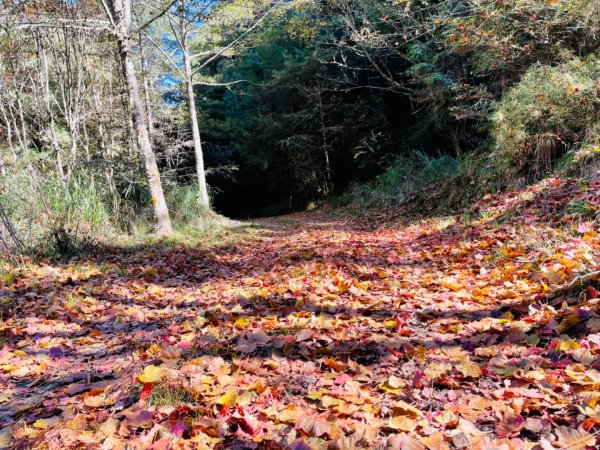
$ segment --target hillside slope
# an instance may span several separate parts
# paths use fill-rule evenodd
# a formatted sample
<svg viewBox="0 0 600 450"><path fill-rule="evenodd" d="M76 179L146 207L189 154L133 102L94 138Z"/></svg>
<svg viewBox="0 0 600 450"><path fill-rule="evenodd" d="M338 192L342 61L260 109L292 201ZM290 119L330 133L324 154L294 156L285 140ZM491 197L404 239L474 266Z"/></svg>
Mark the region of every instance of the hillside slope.
<svg viewBox="0 0 600 450"><path fill-rule="evenodd" d="M15 448L266 448L312 448L467 449L593 448L599 443L600 317L598 310L600 177L588 182L551 178L520 192L487 196L471 207L471 216L414 218L406 206L346 219L316 211L261 221L262 229L218 246L158 245L134 250L110 249L89 259L62 266L43 265L25 268L3 277L0 368L0 447Z"/></svg>

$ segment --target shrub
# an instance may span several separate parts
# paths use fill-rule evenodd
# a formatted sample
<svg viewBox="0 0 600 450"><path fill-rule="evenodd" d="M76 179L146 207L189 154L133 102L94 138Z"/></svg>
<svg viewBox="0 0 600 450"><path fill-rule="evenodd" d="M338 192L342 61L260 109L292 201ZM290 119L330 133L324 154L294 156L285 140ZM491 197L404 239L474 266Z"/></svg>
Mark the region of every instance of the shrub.
<svg viewBox="0 0 600 450"><path fill-rule="evenodd" d="M493 163L500 172L504 174L509 184L528 182L549 171L557 157L592 144L598 141L597 124L600 119L600 57L594 56L584 60L576 58L565 64L553 67L536 64L529 69L517 84L512 87L499 103L496 111L492 118L495 147L492 155Z"/></svg>
<svg viewBox="0 0 600 450"><path fill-rule="evenodd" d="M457 172L458 164L454 158L444 155L436 157L431 157L420 151L413 151L409 155L397 157L387 169L372 182L366 185L354 185L342 199L342 203L353 203L365 207L370 207L380 205L400 204L419 189L430 183L448 178Z"/></svg>

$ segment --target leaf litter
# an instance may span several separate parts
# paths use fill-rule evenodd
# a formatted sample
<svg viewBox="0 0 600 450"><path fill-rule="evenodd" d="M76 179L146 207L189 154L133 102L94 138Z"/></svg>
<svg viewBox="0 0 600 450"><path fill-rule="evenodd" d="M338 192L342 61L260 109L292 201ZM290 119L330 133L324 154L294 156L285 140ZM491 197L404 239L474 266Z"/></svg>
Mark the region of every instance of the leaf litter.
<svg viewBox="0 0 600 450"><path fill-rule="evenodd" d="M414 218L405 207L349 218L318 211L262 221L263 229L245 242L204 247L159 245L137 249L109 249L86 260L62 265L43 264L20 269L16 278L2 284L0 293L16 305L0 321L0 448L194 449L198 448L317 449L385 448L390 449L595 449L600 425L600 330L598 270L600 259L600 240L597 217L581 217L569 207L574 200L600 207L600 180L588 183L552 178L519 193L489 195L473 206L472 217Z"/></svg>

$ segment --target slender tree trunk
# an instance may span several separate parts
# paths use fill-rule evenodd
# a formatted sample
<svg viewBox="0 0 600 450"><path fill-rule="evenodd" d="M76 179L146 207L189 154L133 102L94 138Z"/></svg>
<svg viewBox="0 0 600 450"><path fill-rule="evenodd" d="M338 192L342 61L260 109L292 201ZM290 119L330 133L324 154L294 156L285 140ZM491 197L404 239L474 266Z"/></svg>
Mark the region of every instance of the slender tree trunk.
<svg viewBox="0 0 600 450"><path fill-rule="evenodd" d="M322 147L324 155L325 162L326 176L325 191L324 193L327 198L331 187L331 181L332 177L329 151L326 132L325 125L325 119L323 106L322 99L322 94L321 85L318 81L317 87L318 91L319 111L321 129L322 137Z"/></svg>
<svg viewBox="0 0 600 450"><path fill-rule="evenodd" d="M143 43L140 35L139 43L140 49L140 53L141 73L143 82L144 90L144 99L149 133L151 140L154 134L154 124L152 112L152 107L150 93L150 84L148 78L148 62L144 52Z"/></svg>
<svg viewBox="0 0 600 450"><path fill-rule="evenodd" d="M172 234L172 229L169 211L167 207L155 155L150 141L146 117L140 95L139 86L131 53L130 31L131 11L131 0L113 0L111 3L112 7L110 13L116 28L116 34L120 57L129 98L133 125L137 143L144 163L148 183L152 197L151 201L156 222L156 232L158 236L164 236Z"/></svg>
<svg viewBox="0 0 600 450"><path fill-rule="evenodd" d="M52 106L52 94L50 88L50 73L46 51L42 44L41 38L39 38L39 60L40 58L42 72L44 77L43 82L44 87L43 102L45 106L45 113L49 119L49 123L47 126L47 135L52 147L56 153L56 164L57 176L60 183L64 185L66 181L61 154L61 150L56 133L56 129L54 116L54 112Z"/></svg>
<svg viewBox="0 0 600 450"><path fill-rule="evenodd" d="M145 166L147 179L151 193L152 198L151 200L157 225L157 235L164 236L172 234L172 229L170 217L163 191L155 155L151 145L145 114L144 114L140 97L138 83L135 74L135 70L128 46L128 43L123 40L119 39L119 45L130 102L133 123L137 141Z"/></svg>
<svg viewBox="0 0 600 450"><path fill-rule="evenodd" d="M208 209L210 208L210 203L206 178L202 146L200 132L197 115L195 101L195 97L193 87L193 75L190 56L188 51L186 41L187 37L184 33L181 39L185 70L186 83L188 102L188 106L192 131L195 156L196 160L196 168L201 207Z"/></svg>
<svg viewBox="0 0 600 450"><path fill-rule="evenodd" d="M2 118L5 124L5 128L7 133L7 142L12 154L16 156L16 152L13 144L13 140L12 127L10 120L7 115L3 104L1 96L0 98L0 113L2 113Z"/></svg>

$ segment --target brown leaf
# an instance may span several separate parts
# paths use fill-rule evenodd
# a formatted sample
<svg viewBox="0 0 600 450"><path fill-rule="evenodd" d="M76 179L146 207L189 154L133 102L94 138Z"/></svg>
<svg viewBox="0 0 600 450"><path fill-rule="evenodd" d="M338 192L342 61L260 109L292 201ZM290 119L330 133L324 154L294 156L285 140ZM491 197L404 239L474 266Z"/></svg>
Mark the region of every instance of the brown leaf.
<svg viewBox="0 0 600 450"><path fill-rule="evenodd" d="M593 435L586 431L581 429L576 429L562 426L557 428L555 431L559 445L564 449L573 450L583 450L589 447L593 447L596 443L596 439Z"/></svg>
<svg viewBox="0 0 600 450"><path fill-rule="evenodd" d="M327 420L322 417L304 414L305 415L300 416L296 424L295 429L303 431L309 436L319 437L323 435L327 434L331 432L331 427Z"/></svg>

